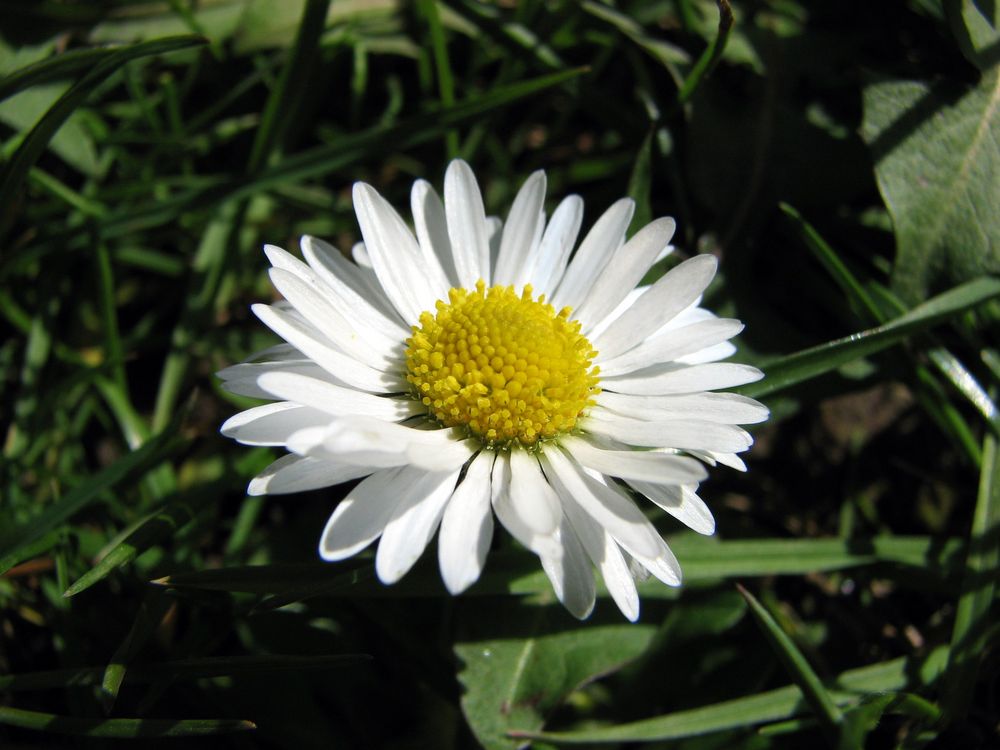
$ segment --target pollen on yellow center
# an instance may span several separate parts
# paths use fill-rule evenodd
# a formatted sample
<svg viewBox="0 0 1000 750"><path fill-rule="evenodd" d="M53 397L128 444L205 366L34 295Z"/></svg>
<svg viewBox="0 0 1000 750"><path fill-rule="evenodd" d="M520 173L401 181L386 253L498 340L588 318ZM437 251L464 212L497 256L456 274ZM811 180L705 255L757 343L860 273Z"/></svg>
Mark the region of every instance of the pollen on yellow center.
<svg viewBox="0 0 1000 750"><path fill-rule="evenodd" d="M573 430L578 419L599 392L598 368L590 365L596 353L567 308L557 312L542 295L533 300L530 285L518 296L512 287L496 286L488 288L479 280L475 290L451 288L448 301L438 300L435 312L423 312L406 346L407 379L431 415L446 426L464 428L491 447L505 449L517 444L529 448L546 439Z"/></svg>

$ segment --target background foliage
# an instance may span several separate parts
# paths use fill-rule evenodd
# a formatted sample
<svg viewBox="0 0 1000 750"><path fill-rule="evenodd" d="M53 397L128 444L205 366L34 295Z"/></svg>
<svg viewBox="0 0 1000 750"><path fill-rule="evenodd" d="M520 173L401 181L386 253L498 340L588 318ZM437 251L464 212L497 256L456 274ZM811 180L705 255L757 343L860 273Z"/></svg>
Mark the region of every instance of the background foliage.
<svg viewBox="0 0 1000 750"><path fill-rule="evenodd" d="M20 2L0 1L0 422L4 427L0 491L0 742L6 747L101 745L111 736L167 747L178 734L203 747L513 748L542 733L535 747L580 743L616 748L992 747L998 722L995 595L1000 499L993 392L998 381L1000 134L998 5L992 0L733 0L499 2L366 0L133 0ZM503 214L520 182L535 168L547 169L551 196L581 193L590 217L625 192L637 200L636 226L665 213L678 218L677 257L711 251L723 261L708 304L747 323L738 359L761 364L770 377L744 389L772 407L743 475L718 468L702 491L718 517L718 536L698 539L657 515L686 571L681 591L645 583L641 622L627 624L605 596L587 623L562 612L532 558L499 536L482 581L462 598L446 596L430 554L399 586L382 588L365 557L332 566L315 562L316 539L341 489L277 498L244 497L246 481L274 457L221 439L217 425L247 402L221 391L211 373L273 342L247 306L272 297L260 248L265 241L293 248L303 232L325 237L346 250L358 237L348 189L363 178L404 208L414 177L440 184L448 158L466 157L481 178L488 210Z"/></svg>

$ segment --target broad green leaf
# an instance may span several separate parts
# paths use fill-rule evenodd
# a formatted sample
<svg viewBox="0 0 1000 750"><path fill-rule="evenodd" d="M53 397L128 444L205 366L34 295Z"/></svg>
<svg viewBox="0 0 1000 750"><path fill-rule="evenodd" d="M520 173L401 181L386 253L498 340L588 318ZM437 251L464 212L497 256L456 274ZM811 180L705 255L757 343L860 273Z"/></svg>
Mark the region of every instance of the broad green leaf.
<svg viewBox="0 0 1000 750"><path fill-rule="evenodd" d="M738 389L740 393L754 397L770 394L824 374L860 357L868 356L900 342L916 333L985 302L1000 296L1000 280L992 278L980 278L947 291L915 307L907 313L883 325L792 354L762 365L766 379Z"/></svg>
<svg viewBox="0 0 1000 750"><path fill-rule="evenodd" d="M511 750L521 744L504 736L510 728L541 728L547 714L575 688L597 677L616 670L637 657L645 650L655 632L652 625L626 623L613 612L612 624L593 619L581 628L558 606L531 607L508 601L499 601L469 609L461 622L455 652L462 664L457 677L464 688L461 700L463 712L478 741L488 750Z"/></svg>
<svg viewBox="0 0 1000 750"><path fill-rule="evenodd" d="M751 593L741 586L737 585L738 590L747 602L754 618L775 654L785 667L789 675L802 692L807 701L819 719L829 737L836 737L843 716L832 697L822 683L819 677L794 643L765 608Z"/></svg>
<svg viewBox="0 0 1000 750"><path fill-rule="evenodd" d="M964 55L983 72L1000 62L1000 4L993 0L944 0L944 8L953 32Z"/></svg>
<svg viewBox="0 0 1000 750"><path fill-rule="evenodd" d="M187 737L215 735L257 729L251 721L231 719L140 719L118 718L110 719L73 717L0 706L0 724L53 733L98 738L130 738Z"/></svg>
<svg viewBox="0 0 1000 750"><path fill-rule="evenodd" d="M995 67L986 72L977 86L952 99L956 92L920 82L888 80L865 87L863 134L875 160L877 181L895 226L897 252L892 281L903 299L912 304L946 285L953 285L984 274L1000 273L1000 215L995 208L1000 189L1000 68Z"/></svg>
<svg viewBox="0 0 1000 750"><path fill-rule="evenodd" d="M759 694L616 726L595 728L569 732L515 731L513 736L539 739L560 744L592 744L606 742L652 741L689 737L787 719L801 714L807 709L801 692L797 686L787 686ZM912 689L929 685L936 681L943 671L947 651L945 647L939 647L923 658L898 659L845 672L824 685L838 706L849 706L867 694Z"/></svg>

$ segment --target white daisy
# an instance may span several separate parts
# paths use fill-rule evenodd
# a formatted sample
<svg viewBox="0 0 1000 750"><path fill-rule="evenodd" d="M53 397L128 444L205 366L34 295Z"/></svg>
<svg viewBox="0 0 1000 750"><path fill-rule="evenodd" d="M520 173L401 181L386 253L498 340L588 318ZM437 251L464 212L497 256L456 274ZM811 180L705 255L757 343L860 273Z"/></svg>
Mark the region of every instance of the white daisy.
<svg viewBox="0 0 1000 750"><path fill-rule="evenodd" d="M362 479L336 507L320 537L319 555L330 562L350 557L379 539L374 565L381 581L391 585L409 570L439 528L438 555L443 581L452 593L460 593L480 577L493 534L494 516L523 545L538 555L559 600L579 619L591 613L595 599L594 565L624 616L634 621L640 612L635 577L647 571L671 587L681 584L681 566L632 496L640 494L699 533L714 533L714 518L695 491L708 463L745 469L737 454L751 447L751 435L736 425L765 421L767 408L749 398L715 391L762 378L753 366L718 362L735 351L728 341L742 329L740 321L720 318L697 306L718 265L712 256L700 255L678 265L649 287L636 287L655 261L669 252L674 220L659 218L625 241L634 202L622 198L603 213L573 253L584 207L578 195L564 199L546 222L544 172L534 172L519 191L505 223L485 216L480 190L468 164L454 160L445 175L444 200L423 179L414 183L410 199L416 234L371 186L357 182L352 195L364 242L353 249L354 264L319 239L302 238L303 262L278 247L266 246L271 280L286 301L252 309L284 342L220 373L226 388L239 394L277 401L241 412L224 423L222 433L247 445L283 446L289 452L251 481L250 495L299 492Z"/></svg>

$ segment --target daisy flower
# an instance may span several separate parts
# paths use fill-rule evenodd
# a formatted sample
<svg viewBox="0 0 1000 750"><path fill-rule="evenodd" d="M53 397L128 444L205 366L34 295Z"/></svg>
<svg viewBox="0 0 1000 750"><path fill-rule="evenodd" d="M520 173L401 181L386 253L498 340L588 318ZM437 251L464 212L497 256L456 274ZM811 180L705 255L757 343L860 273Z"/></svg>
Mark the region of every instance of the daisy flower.
<svg viewBox="0 0 1000 750"><path fill-rule="evenodd" d="M320 537L319 554L329 562L351 557L378 539L374 568L383 583L397 582L419 558L436 531L440 571L448 591L459 593L479 579L497 521L539 558L557 597L576 618L588 617L595 603L595 566L619 609L632 621L640 614L636 578L651 574L669 586L681 584L681 566L636 501L644 497L700 534L714 533L714 518L696 491L708 464L746 469L737 454L751 447L752 437L738 425L766 420L768 410L753 399L717 391L763 377L753 366L720 362L735 350L729 342L744 326L699 308L700 297L716 273L716 258L705 254L682 262L649 287L637 286L653 264L672 249L673 219L659 218L625 240L635 204L622 198L601 215L574 250L584 214L580 196L566 197L546 219L544 171L534 172L520 188L505 223L485 215L480 189L468 164L454 160L446 171L443 201L427 181L417 180L410 196L415 233L387 201L366 183L354 184L353 199L364 242L353 247L353 263L334 248L310 236L301 240L304 263L278 247L266 246L271 281L285 301L252 306L259 319L285 341L219 374L230 392L274 401L236 414L222 426L222 433L246 445L280 446L289 451L250 482L250 495L294 493L361 479L336 507Z"/></svg>

